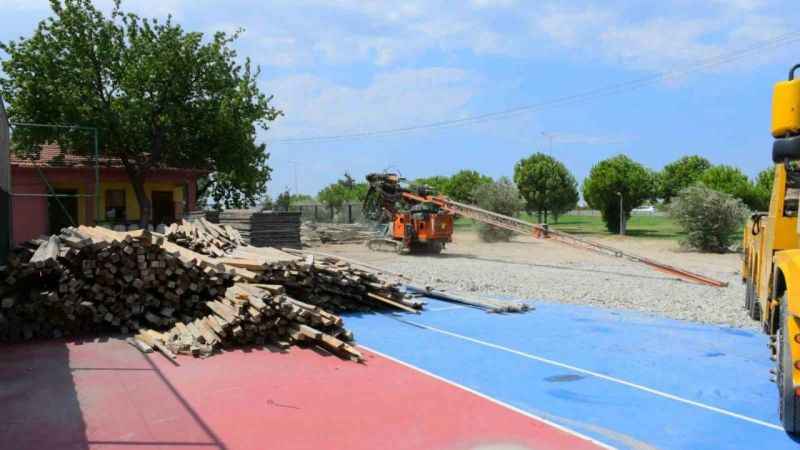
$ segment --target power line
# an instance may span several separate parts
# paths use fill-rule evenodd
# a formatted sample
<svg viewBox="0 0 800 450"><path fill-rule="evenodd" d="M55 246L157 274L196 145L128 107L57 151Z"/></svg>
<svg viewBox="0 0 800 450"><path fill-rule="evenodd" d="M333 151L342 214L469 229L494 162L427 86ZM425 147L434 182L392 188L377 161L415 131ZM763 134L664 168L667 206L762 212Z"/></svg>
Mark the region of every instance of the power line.
<svg viewBox="0 0 800 450"><path fill-rule="evenodd" d="M769 40L760 42L751 46L700 61L683 69L662 72L625 82L613 84L576 94L551 99L536 103L499 111L481 114L459 119L447 120L405 127L321 136L284 138L271 141L272 144L297 144L327 142L350 139L387 136L411 132L477 124L489 121L503 119L517 115L565 105L585 103L595 99L623 93L644 87L658 82L680 77L735 61L756 52L776 49L793 43L800 42L800 32L791 32Z"/></svg>

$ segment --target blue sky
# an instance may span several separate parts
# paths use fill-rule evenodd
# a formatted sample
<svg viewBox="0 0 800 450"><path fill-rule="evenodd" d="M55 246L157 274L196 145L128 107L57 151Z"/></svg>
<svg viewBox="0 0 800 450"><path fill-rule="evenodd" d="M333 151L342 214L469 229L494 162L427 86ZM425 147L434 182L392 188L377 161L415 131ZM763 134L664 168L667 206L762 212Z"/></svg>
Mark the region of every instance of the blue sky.
<svg viewBox="0 0 800 450"><path fill-rule="evenodd" d="M699 63L793 33L800 37L800 8L790 0L627 1L623 0L527 1L518 0L410 1L302 0L285 1L129 0L122 7L143 15L163 17L170 13L187 29L203 31L246 29L236 47L242 56L249 56L262 67L261 87L286 114L259 138L268 142L274 173L269 189L272 196L287 187L294 189L294 170L300 192L314 193L347 171L360 178L368 172L393 168L409 178L452 173L464 168L475 169L495 177L512 174L515 161L536 151L546 151L565 162L580 181L598 160L623 152L654 170L685 154L701 154L715 163L735 164L752 176L770 164L771 140L769 133L771 90L775 81L785 78L789 67L800 60L800 40L778 48L749 53L733 62L684 73ZM470 125L367 138L296 144L283 143L284 139L336 135L398 128L461 118L533 104L667 71L675 75L640 88L573 104L539 110ZM39 20L49 14L48 2L41 0L0 0L0 41L29 34ZM110 0L95 3L108 11ZM552 150L543 133L552 134Z"/></svg>

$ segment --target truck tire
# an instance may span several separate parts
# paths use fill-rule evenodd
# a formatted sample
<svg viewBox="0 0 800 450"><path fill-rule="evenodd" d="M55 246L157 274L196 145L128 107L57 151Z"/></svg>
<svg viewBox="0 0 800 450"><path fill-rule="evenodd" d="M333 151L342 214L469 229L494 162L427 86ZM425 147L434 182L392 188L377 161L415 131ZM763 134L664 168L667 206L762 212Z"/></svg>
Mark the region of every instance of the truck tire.
<svg viewBox="0 0 800 450"><path fill-rule="evenodd" d="M789 350L789 343L792 338L786 331L788 329L787 324L789 319L787 295L785 292L780 300L780 327L778 333L779 352L777 360L778 362L778 375L777 379L780 397L780 415L785 431L792 434L800 433L800 399L796 394L792 376L793 364Z"/></svg>

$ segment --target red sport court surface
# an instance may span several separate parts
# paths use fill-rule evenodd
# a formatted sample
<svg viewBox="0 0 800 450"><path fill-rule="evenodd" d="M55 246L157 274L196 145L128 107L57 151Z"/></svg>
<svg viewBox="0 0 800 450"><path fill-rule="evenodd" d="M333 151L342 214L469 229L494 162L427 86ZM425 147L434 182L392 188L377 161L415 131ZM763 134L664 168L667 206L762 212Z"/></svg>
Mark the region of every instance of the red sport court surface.
<svg viewBox="0 0 800 450"><path fill-rule="evenodd" d="M111 339L104 342L65 343L49 342L0 347L0 449L168 449L403 449L506 450L589 449L602 448L587 439L511 409L463 389L368 351L366 365L347 362L309 350L294 349L286 354L262 350L228 352L203 361L181 356L179 368L158 354L143 355L121 340Z"/></svg>

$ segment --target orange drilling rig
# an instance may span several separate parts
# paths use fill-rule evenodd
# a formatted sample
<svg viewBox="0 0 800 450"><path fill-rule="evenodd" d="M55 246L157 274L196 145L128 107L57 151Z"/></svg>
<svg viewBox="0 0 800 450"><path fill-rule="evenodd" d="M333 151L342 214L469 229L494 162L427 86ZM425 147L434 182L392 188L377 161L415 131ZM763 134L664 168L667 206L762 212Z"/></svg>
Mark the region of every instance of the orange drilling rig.
<svg viewBox="0 0 800 450"><path fill-rule="evenodd" d="M427 253L438 254L443 250L446 244L452 241L453 227L453 215L432 202L425 201L424 197L434 194L428 187L422 186L412 189L404 185L405 180L395 174L374 173L368 175L369 189L365 199L363 208L366 216L384 226L383 237L368 241L368 246L374 250L390 250L398 252Z"/></svg>
<svg viewBox="0 0 800 450"><path fill-rule="evenodd" d="M374 250L391 250L400 253L439 253L452 241L454 216L459 216L521 234L541 238L642 264L686 281L717 287L727 286L726 282L719 281L690 271L617 249L607 245L548 228L547 225L532 223L459 202L437 193L427 186L410 186L399 175L390 173L374 173L367 176L369 189L363 205L365 216L384 226L383 237L369 241L368 246Z"/></svg>

